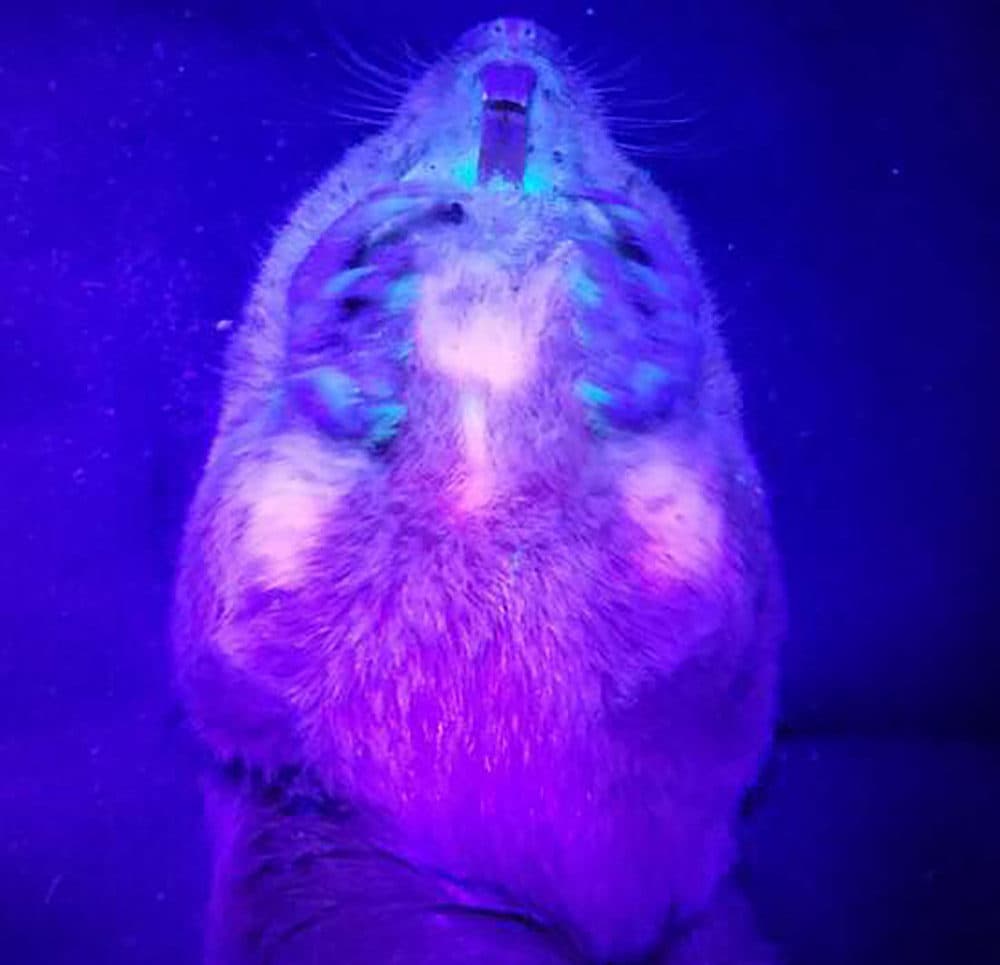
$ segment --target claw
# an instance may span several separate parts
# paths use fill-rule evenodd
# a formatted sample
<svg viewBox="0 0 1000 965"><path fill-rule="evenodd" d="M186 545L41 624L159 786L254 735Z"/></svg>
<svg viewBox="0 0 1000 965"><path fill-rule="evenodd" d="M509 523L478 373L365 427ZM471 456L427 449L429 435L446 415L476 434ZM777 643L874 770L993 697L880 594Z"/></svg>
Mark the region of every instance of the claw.
<svg viewBox="0 0 1000 965"><path fill-rule="evenodd" d="M290 399L297 409L331 437L347 440L362 440L369 446L377 448L389 442L398 431L407 411L407 407L395 397L396 393L389 380L375 376L358 380L333 366L319 366L293 376L288 383Z"/></svg>
<svg viewBox="0 0 1000 965"><path fill-rule="evenodd" d="M337 298L341 297L360 281L375 272L375 268L371 266L362 266L355 268L351 268L337 274L328 280L322 289L320 294L325 298Z"/></svg>
<svg viewBox="0 0 1000 965"><path fill-rule="evenodd" d="M652 291L666 306L696 315L700 308L701 298L691 272L678 251L664 232L651 221L623 195L605 190L590 190L570 196L582 202L581 208L588 223L597 235L614 244L614 258L620 262L623 257L629 271L639 284Z"/></svg>
<svg viewBox="0 0 1000 965"><path fill-rule="evenodd" d="M457 224L464 218L464 209L460 201L442 197L439 192L419 183L405 183L380 188L352 207L328 228L306 256L292 277L288 291L288 306L292 312L305 303L315 300L328 300L338 296L341 284L354 281L358 276L341 277L350 272L373 265L384 272L399 273L405 266L409 254L395 250L407 232L422 223Z"/></svg>
<svg viewBox="0 0 1000 965"><path fill-rule="evenodd" d="M341 438L362 438L368 429L357 384L349 376L331 367L318 367L297 375L289 380L288 388L293 404L326 433Z"/></svg>

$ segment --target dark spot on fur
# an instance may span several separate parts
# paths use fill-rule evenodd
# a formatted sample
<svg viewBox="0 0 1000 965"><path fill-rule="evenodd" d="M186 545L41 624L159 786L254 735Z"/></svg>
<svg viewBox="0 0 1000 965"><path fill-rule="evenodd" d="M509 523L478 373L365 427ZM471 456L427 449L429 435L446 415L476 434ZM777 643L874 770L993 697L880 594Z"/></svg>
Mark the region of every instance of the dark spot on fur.
<svg viewBox="0 0 1000 965"><path fill-rule="evenodd" d="M342 318L347 319L353 318L363 310L372 304L371 299L365 296L349 295L340 302L340 314Z"/></svg>
<svg viewBox="0 0 1000 965"><path fill-rule="evenodd" d="M618 239L617 246L617 251L621 256L644 266L648 267L653 264L653 260L647 249L634 236L628 235L623 235Z"/></svg>
<svg viewBox="0 0 1000 965"><path fill-rule="evenodd" d="M438 213L438 218L445 223L454 224L461 224L465 219L465 210L462 204L456 201L441 207Z"/></svg>

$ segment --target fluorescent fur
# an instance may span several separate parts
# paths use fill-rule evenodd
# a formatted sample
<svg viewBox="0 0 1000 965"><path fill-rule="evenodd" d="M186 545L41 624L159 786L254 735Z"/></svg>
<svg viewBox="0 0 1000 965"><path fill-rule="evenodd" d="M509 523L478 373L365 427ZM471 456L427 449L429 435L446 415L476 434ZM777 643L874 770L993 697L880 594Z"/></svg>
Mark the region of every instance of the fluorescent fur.
<svg viewBox="0 0 1000 965"><path fill-rule="evenodd" d="M477 394L465 393L462 400L462 423L463 449L468 473L461 485L458 501L461 508L466 511L473 511L483 506L493 494L495 486L495 471L493 465L485 407L482 397Z"/></svg>
<svg viewBox="0 0 1000 965"><path fill-rule="evenodd" d="M545 297L539 298L532 289L540 283L533 276L527 292L521 295L511 290L510 280L497 276L495 265L482 256L448 266L439 274L428 276L424 281L415 321L418 348L431 368L460 383L481 384L501 393L511 390L530 377L537 348L538 333L544 322ZM543 284L551 284L553 279L543 278Z"/></svg>
<svg viewBox="0 0 1000 965"><path fill-rule="evenodd" d="M324 515L335 510L340 499L348 490L356 474L364 468L364 460L355 455L336 457L314 437L300 433L277 438L273 453L263 466L245 475L239 483L238 501L248 508L249 518L244 536L248 556L264 565L264 585L273 589L291 589L310 577L306 567L306 554L318 544Z"/></svg>
<svg viewBox="0 0 1000 965"><path fill-rule="evenodd" d="M740 429L738 395L683 226L667 199L617 153L601 126L586 88L545 43L529 56L539 75L531 192L472 190L458 173L475 141L476 70L497 53L489 34L477 33L414 88L389 131L353 151L303 203L274 245L232 348L219 431L187 525L178 583L175 629L178 672L197 725L216 754L240 756L272 775L287 763L305 769L328 795L351 803L354 818L310 820L280 847L258 848L255 828L286 828L277 815L232 792L219 813L213 933L220 961L320 961L327 948L341 960L389 961L381 944L393 927L412 929L397 950L415 955L440 901L483 909L512 908L543 923L591 961L649 954L673 918L703 908L729 867L733 816L768 744L781 600L762 489ZM623 198L660 259L656 286L677 299L663 332L679 325L700 353L693 395L636 430L601 435L573 388L593 364L635 351L659 351L642 316L613 284L624 256L614 240L615 220L573 194L594 185ZM386 336L393 304L356 308L358 343L335 358L296 355L288 332L341 325L338 283L361 239L387 236L386 211L404 238L399 247L421 284L404 328L416 347L410 357ZM318 365L356 365L358 382L388 366L407 417L384 452L323 434L283 391L289 374ZM362 928L324 903L353 881L354 859L331 860L347 834L352 845L388 852L353 902L370 901L375 921ZM326 283L292 307L290 293L301 265L329 239ZM607 294L610 348L600 359L578 333L582 310L601 311ZM471 934L463 918L448 921L421 961L442 961ZM377 917L381 909L403 908L401 861L416 877L413 918ZM427 220L437 198L461 198L462 221ZM596 258L604 291L580 284L574 270ZM319 937L291 959L305 921ZM558 170L536 168L557 146L567 159ZM538 944L517 961L552 961ZM263 872L276 863L289 878Z"/></svg>
<svg viewBox="0 0 1000 965"><path fill-rule="evenodd" d="M665 580L691 580L708 583L717 577L723 551L723 522L721 510L714 502L707 481L698 470L685 464L680 453L661 448L625 474L622 480L622 491L627 512L643 529L650 539L647 551L642 554L643 565Z"/></svg>

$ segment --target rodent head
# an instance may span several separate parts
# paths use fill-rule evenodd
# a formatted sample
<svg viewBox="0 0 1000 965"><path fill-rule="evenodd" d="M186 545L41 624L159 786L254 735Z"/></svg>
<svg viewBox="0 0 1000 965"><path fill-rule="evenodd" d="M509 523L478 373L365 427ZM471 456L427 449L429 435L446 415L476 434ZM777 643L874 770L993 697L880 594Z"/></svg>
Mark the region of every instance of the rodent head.
<svg viewBox="0 0 1000 965"><path fill-rule="evenodd" d="M268 433L305 432L365 471L369 492L376 483L393 506L449 529L456 519L479 522L494 532L553 526L570 508L606 519L617 513L617 472L607 454L648 448L666 433L682 435L700 386L702 354L698 284L655 213L629 195L629 167L616 153L589 85L551 36L527 20L502 19L473 28L410 92L389 129L365 144L329 177L305 220L308 247L295 237L277 279L283 300L265 315L281 325L268 394ZM317 226L339 202L338 189L351 199L323 227Z"/></svg>
<svg viewBox="0 0 1000 965"><path fill-rule="evenodd" d="M444 59L432 68L401 105L400 122L410 127L406 135L421 145L417 160L405 175L407 179L448 181L461 190L483 185L541 195L564 189L580 179L581 145L612 148L611 139L593 119L599 117L598 103L583 74L573 66L555 37L528 19L502 18L479 25L463 35ZM594 137L607 143L594 145Z"/></svg>
<svg viewBox="0 0 1000 965"><path fill-rule="evenodd" d="M306 412L333 439L361 443L404 478L422 478L434 494L450 490L452 479L464 480L454 501L469 508L503 507L520 516L518 494L532 493L534 502L574 500L596 436L656 434L695 391L700 363L696 287L678 254L655 222L622 193L627 170L602 122L596 96L552 35L526 19L504 18L474 27L415 86L378 142L381 181L339 217L300 262L287 289L292 410Z"/></svg>

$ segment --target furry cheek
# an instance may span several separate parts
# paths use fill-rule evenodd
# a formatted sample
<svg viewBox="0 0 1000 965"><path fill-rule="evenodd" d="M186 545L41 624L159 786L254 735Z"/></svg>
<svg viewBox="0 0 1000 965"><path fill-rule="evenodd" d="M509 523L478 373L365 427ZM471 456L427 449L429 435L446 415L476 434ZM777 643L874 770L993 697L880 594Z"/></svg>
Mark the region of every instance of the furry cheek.
<svg viewBox="0 0 1000 965"><path fill-rule="evenodd" d="M304 434L296 434L277 441L268 460L263 466L243 475L237 483L237 500L248 508L248 517L244 538L245 549L251 560L262 568L265 586L272 589L293 589L307 582L309 576L306 563L310 551L316 544L323 520L329 512L335 509L366 464L365 456L355 454L336 454L320 440Z"/></svg>
<svg viewBox="0 0 1000 965"><path fill-rule="evenodd" d="M642 565L649 575L660 579L708 582L716 575L723 551L722 512L710 497L707 481L697 470L684 464L674 453L661 452L630 470L621 482L624 503L630 518L642 528L649 540L642 554Z"/></svg>

